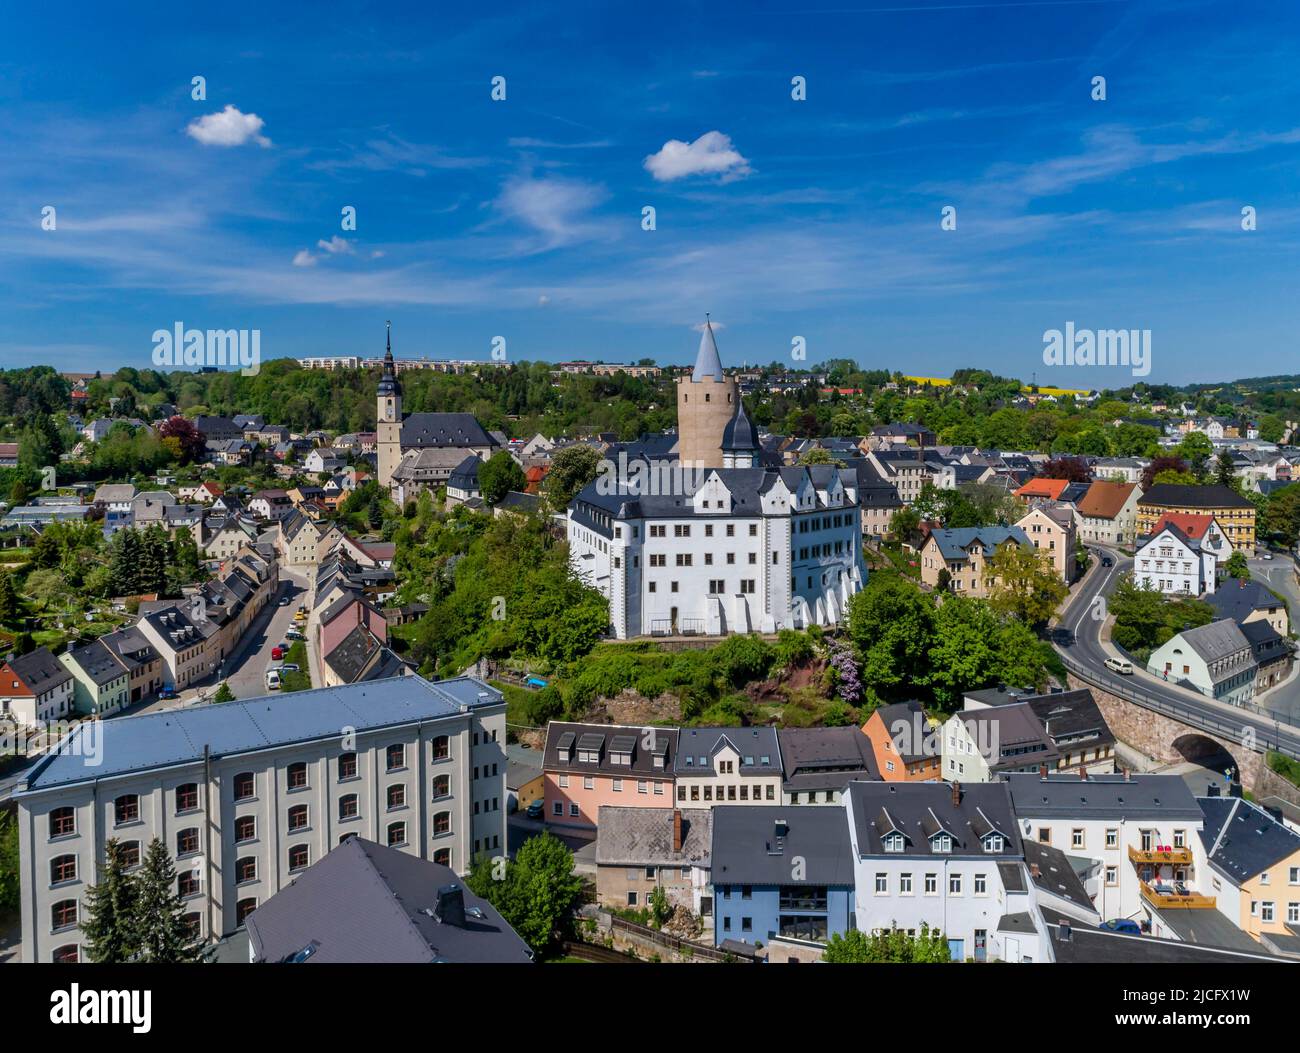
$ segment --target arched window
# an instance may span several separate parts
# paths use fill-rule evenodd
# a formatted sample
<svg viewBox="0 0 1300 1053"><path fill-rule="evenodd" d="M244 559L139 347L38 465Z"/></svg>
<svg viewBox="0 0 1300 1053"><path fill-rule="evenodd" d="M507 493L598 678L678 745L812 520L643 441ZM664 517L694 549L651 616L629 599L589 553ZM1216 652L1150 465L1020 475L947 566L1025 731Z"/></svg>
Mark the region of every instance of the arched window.
<svg viewBox="0 0 1300 1053"><path fill-rule="evenodd" d="M303 762L294 762L287 767L287 789L294 790L306 788L308 784L307 773L307 764Z"/></svg>
<svg viewBox="0 0 1300 1053"><path fill-rule="evenodd" d="M355 794L348 794L339 798L339 820L345 820L355 818L358 814L358 796Z"/></svg>
<svg viewBox="0 0 1300 1053"><path fill-rule="evenodd" d="M70 854L54 857L50 863L50 879L52 885L77 880L77 856Z"/></svg>
<svg viewBox="0 0 1300 1053"><path fill-rule="evenodd" d="M339 780L344 780L357 777L358 772L357 755L354 751L342 754L338 759L337 766Z"/></svg>
<svg viewBox="0 0 1300 1053"><path fill-rule="evenodd" d="M406 789L403 784L397 783L387 787L386 795L387 799L387 808L392 809L399 808L405 806L406 793Z"/></svg>
<svg viewBox="0 0 1300 1053"><path fill-rule="evenodd" d="M304 805L297 805L289 809L288 814L288 831L293 832L307 829L309 820L308 806Z"/></svg>
<svg viewBox="0 0 1300 1053"><path fill-rule="evenodd" d="M235 776L233 783L235 800L240 801L249 799L255 796L255 778L253 772L244 772Z"/></svg>
<svg viewBox="0 0 1300 1053"><path fill-rule="evenodd" d="M449 737L445 735L435 737L432 741L432 756L433 760L441 760L449 758Z"/></svg>
<svg viewBox="0 0 1300 1053"><path fill-rule="evenodd" d="M75 944L68 944L55 949L52 955L52 963L75 964L79 962L79 947Z"/></svg>
<svg viewBox="0 0 1300 1053"><path fill-rule="evenodd" d="M248 856L237 859L235 870L236 883L245 883L257 880L257 864L256 857Z"/></svg>
<svg viewBox="0 0 1300 1053"><path fill-rule="evenodd" d="M445 797L450 795L450 776L446 774L442 774L435 777L432 782L432 792L435 799Z"/></svg>
<svg viewBox="0 0 1300 1053"><path fill-rule="evenodd" d="M451 853L449 848L443 848L435 851L433 861L438 864L444 866L450 866Z"/></svg>
<svg viewBox="0 0 1300 1053"><path fill-rule="evenodd" d="M178 813L182 813L198 809L198 783L187 783L177 787L176 794L176 809Z"/></svg>
<svg viewBox="0 0 1300 1053"><path fill-rule="evenodd" d="M243 925L247 918L257 907L257 899L250 897L238 901L236 905L236 925Z"/></svg>
<svg viewBox="0 0 1300 1053"><path fill-rule="evenodd" d="M54 903L51 908L51 927L53 931L59 931L75 927L78 922L78 905L75 898Z"/></svg>
<svg viewBox="0 0 1300 1053"><path fill-rule="evenodd" d="M386 755L387 765L387 770L390 772L401 769L405 766L405 746L402 744L394 744L387 747Z"/></svg>
<svg viewBox="0 0 1300 1053"><path fill-rule="evenodd" d="M125 794L116 798L114 804L115 824L119 826L139 820L139 797L135 794Z"/></svg>
<svg viewBox="0 0 1300 1053"><path fill-rule="evenodd" d="M389 847L401 845L406 843L406 826L405 822L390 823L387 829L387 843Z"/></svg>
<svg viewBox="0 0 1300 1053"><path fill-rule="evenodd" d="M75 809L71 807L61 807L52 810L49 814L49 835L51 839L76 834L76 818Z"/></svg>
<svg viewBox="0 0 1300 1053"><path fill-rule="evenodd" d="M182 916L182 922L186 929L188 935L191 940L197 940L201 934L201 916L200 912L188 912Z"/></svg>
<svg viewBox="0 0 1300 1053"><path fill-rule="evenodd" d="M450 811L443 811L435 814L433 820L433 831L435 835L442 835L450 832Z"/></svg>
<svg viewBox="0 0 1300 1053"><path fill-rule="evenodd" d="M236 843L251 841L256 838L256 819L252 816L243 816L235 818L234 829L234 838Z"/></svg>
<svg viewBox="0 0 1300 1053"><path fill-rule="evenodd" d="M176 852L178 858L196 853L199 849L199 829L191 827L177 831Z"/></svg>
<svg viewBox="0 0 1300 1053"><path fill-rule="evenodd" d="M129 841L120 843L120 850L123 867L127 869L131 869L139 866L141 859L141 849L139 841Z"/></svg>
<svg viewBox="0 0 1300 1053"><path fill-rule="evenodd" d="M299 844L290 847L288 854L288 868L290 872L298 871L306 868L309 864L309 850L307 844Z"/></svg>

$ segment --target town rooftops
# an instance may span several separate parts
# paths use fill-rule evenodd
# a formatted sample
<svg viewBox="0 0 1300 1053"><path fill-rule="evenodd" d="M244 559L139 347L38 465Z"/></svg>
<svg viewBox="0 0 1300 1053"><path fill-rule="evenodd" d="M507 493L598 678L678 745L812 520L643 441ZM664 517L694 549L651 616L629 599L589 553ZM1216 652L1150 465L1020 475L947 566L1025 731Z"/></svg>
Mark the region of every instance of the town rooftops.
<svg viewBox="0 0 1300 1053"><path fill-rule="evenodd" d="M1139 498L1139 505L1149 507L1200 508L1240 508L1253 509L1253 504L1231 488L1215 484L1209 485L1155 484Z"/></svg>
<svg viewBox="0 0 1300 1053"><path fill-rule="evenodd" d="M781 757L779 743L775 727L756 727L682 728L679 734L678 747L674 769L677 776L714 775L713 757L728 746L739 755L738 772L749 775L776 774L781 773Z"/></svg>
<svg viewBox="0 0 1300 1053"><path fill-rule="evenodd" d="M1069 480L1063 479L1034 478L1028 481L1015 492L1017 496L1024 498L1044 498L1052 500L1058 500L1069 484Z"/></svg>
<svg viewBox="0 0 1300 1053"><path fill-rule="evenodd" d="M1026 547L1030 545L1027 535L1019 526L992 525L976 527L951 529L938 529L931 531L930 537L934 539L939 548L941 556L948 561L962 561L968 559L971 548L980 546L986 555L991 551L1009 540L1013 540Z"/></svg>
<svg viewBox="0 0 1300 1053"><path fill-rule="evenodd" d="M68 651L66 656L74 662L87 678L100 687L128 676L127 667L118 659L113 651L100 640L95 640L83 647Z"/></svg>
<svg viewBox="0 0 1300 1053"><path fill-rule="evenodd" d="M852 779L873 779L878 777L870 741L855 725L842 727L786 728L778 730L778 740L784 772L784 788L788 791L807 791L843 788Z"/></svg>
<svg viewBox="0 0 1300 1053"><path fill-rule="evenodd" d="M1238 796L1196 798L1206 819L1199 834L1211 866L1237 884L1247 881L1271 867L1300 853L1300 835L1286 827L1262 808Z"/></svg>
<svg viewBox="0 0 1300 1053"><path fill-rule="evenodd" d="M1081 819L1119 817L1134 819L1202 820L1202 812L1183 779L1179 776L1146 774L1089 775L1086 780L1074 775L1041 775L1012 773L1006 777L1016 814L1023 818L1070 818Z"/></svg>
<svg viewBox="0 0 1300 1053"><path fill-rule="evenodd" d="M999 753L997 757L985 758L991 770L996 771L1009 767L1018 768L1042 762L1055 763L1059 755L1030 706L1024 703L961 711L956 715L966 727L976 743L996 742ZM977 727L982 724L997 725L997 731L982 732Z"/></svg>
<svg viewBox="0 0 1300 1053"><path fill-rule="evenodd" d="M946 856L986 856L992 859L1021 858L1020 838L1006 783L958 784L919 782L852 782L848 790L859 855ZM885 838L892 834L904 835L900 851L886 853ZM951 839L951 851L940 852L936 840L946 833Z"/></svg>
<svg viewBox="0 0 1300 1053"><path fill-rule="evenodd" d="M10 658L6 663L8 668L21 683L34 695L41 695L60 686L71 679L72 675L52 653L44 645L24 654Z"/></svg>
<svg viewBox="0 0 1300 1053"><path fill-rule="evenodd" d="M461 880L450 868L354 836L343 841L249 915L246 923L255 961L278 963L417 963L440 962L463 963L529 962L533 957L526 944L491 905L462 886Z"/></svg>
<svg viewBox="0 0 1300 1053"><path fill-rule="evenodd" d="M938 756L940 745L937 728L933 728L926 715L923 704L915 699L880 707L872 714L878 716L894 744L894 748L905 764L914 761L931 759Z"/></svg>
<svg viewBox="0 0 1300 1053"><path fill-rule="evenodd" d="M493 447L498 444L488 434L472 413L455 413L424 412L409 414L401 425L401 445L402 449L425 447Z"/></svg>
<svg viewBox="0 0 1300 1053"><path fill-rule="evenodd" d="M1166 526L1176 528L1183 538L1189 541L1198 543L1204 539L1209 529L1215 522L1214 516L1209 514L1182 513L1178 512L1163 512L1150 531L1151 538L1158 535Z"/></svg>
<svg viewBox="0 0 1300 1053"><path fill-rule="evenodd" d="M80 724L52 751L26 772L17 794L30 793L87 780L107 778L201 761L207 746L215 758L322 739L337 739L340 728L353 727L360 733L467 713L471 708L503 704L501 693L472 676L432 682L415 675L346 686L323 688L179 710L164 711L93 722L99 742L83 742L89 723Z"/></svg>
<svg viewBox="0 0 1300 1053"><path fill-rule="evenodd" d="M671 776L678 747L678 729L669 727L586 724L553 721L548 724L543 764L546 770L619 774Z"/></svg>
<svg viewBox="0 0 1300 1053"><path fill-rule="evenodd" d="M1102 480L1093 482L1077 507L1080 515L1088 518L1114 519L1120 512L1136 487L1136 484Z"/></svg>
<svg viewBox="0 0 1300 1053"><path fill-rule="evenodd" d="M1206 624L1185 630L1179 636L1208 666L1242 652L1253 654L1252 646L1235 622L1226 617ZM1224 677L1236 675L1238 670L1230 668L1218 670ZM1210 669L1213 676L1215 671Z"/></svg>
<svg viewBox="0 0 1300 1053"><path fill-rule="evenodd" d="M1083 883L1071 865L1067 856L1061 850L1030 839L1023 839L1022 844L1025 862L1034 885L1045 892L1066 900L1079 907L1094 913L1096 909Z"/></svg>
<svg viewBox="0 0 1300 1053"><path fill-rule="evenodd" d="M813 805L793 806L714 806L711 860L711 875L713 884L848 886L854 885L854 871L846 816L843 809ZM804 866L796 869L794 860L801 860Z"/></svg>
<svg viewBox="0 0 1300 1053"><path fill-rule="evenodd" d="M1228 579L1212 593L1201 598L1213 607L1219 616L1240 623L1256 611L1270 611L1283 607L1282 601L1261 584L1253 579L1242 581Z"/></svg>
<svg viewBox="0 0 1300 1053"><path fill-rule="evenodd" d="M713 810L708 808L652 808L602 805L599 810L596 861L598 865L653 866L697 865L706 868L710 866ZM675 848L677 824L680 820L680 848Z"/></svg>
<svg viewBox="0 0 1300 1053"><path fill-rule="evenodd" d="M1254 953L1243 950L1217 948L1175 940L1115 933L1075 923L1066 927L1048 918L1047 932L1052 944L1053 957L1057 963L1101 963L1194 965L1257 962L1281 963L1285 960L1270 955L1261 949ZM1199 913L1209 915L1218 912L1201 909Z"/></svg>

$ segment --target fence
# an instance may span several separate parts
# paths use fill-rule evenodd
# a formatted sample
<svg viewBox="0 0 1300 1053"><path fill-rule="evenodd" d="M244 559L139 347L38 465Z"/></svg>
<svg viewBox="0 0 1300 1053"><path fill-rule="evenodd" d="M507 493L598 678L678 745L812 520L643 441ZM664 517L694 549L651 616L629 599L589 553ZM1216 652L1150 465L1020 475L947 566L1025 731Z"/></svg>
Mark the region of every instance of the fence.
<svg viewBox="0 0 1300 1053"><path fill-rule="evenodd" d="M753 963L757 958L738 953L723 951L711 946L688 941L624 919L617 915L611 915L611 928L615 931L623 931L676 952L706 960L719 962L732 961Z"/></svg>

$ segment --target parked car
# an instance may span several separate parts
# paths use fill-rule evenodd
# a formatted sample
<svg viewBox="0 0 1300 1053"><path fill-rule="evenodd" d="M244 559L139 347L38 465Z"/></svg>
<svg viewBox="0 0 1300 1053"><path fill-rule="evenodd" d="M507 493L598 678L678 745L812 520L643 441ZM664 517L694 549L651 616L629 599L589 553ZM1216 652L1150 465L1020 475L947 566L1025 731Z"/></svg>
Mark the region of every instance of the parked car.
<svg viewBox="0 0 1300 1053"><path fill-rule="evenodd" d="M1102 923L1099 927L1100 929L1113 932L1134 935L1141 935L1141 929L1138 923L1130 919L1111 919Z"/></svg>
<svg viewBox="0 0 1300 1053"><path fill-rule="evenodd" d="M174 687L168 686L164 686L158 693L158 698L164 700L171 700L180 697Z"/></svg>
<svg viewBox="0 0 1300 1053"><path fill-rule="evenodd" d="M280 674L300 671L299 665L295 663L284 663L278 667Z"/></svg>
<svg viewBox="0 0 1300 1053"><path fill-rule="evenodd" d="M1103 567L1111 567L1113 564L1113 558L1104 555L1101 562Z"/></svg>
<svg viewBox="0 0 1300 1053"><path fill-rule="evenodd" d="M543 818L544 814L544 800L538 799L530 803L526 810L526 814L529 819L539 820Z"/></svg>
<svg viewBox="0 0 1300 1053"><path fill-rule="evenodd" d="M283 658L288 648L281 646L276 646L272 648L271 657L274 660L279 660Z"/></svg>
<svg viewBox="0 0 1300 1053"><path fill-rule="evenodd" d="M1133 675L1133 666L1130 661L1123 659L1108 657L1104 663L1106 667L1112 671L1122 675Z"/></svg>
<svg viewBox="0 0 1300 1053"><path fill-rule="evenodd" d="M290 605L291 601L288 596L283 596L279 601L279 606L286 607Z"/></svg>
<svg viewBox="0 0 1300 1053"><path fill-rule="evenodd" d="M291 628L286 633L286 638L291 641L296 640L302 640L306 638L301 631Z"/></svg>
<svg viewBox="0 0 1300 1053"><path fill-rule="evenodd" d="M279 671L275 669L268 669L266 673L266 685L269 690L278 690L281 686Z"/></svg>

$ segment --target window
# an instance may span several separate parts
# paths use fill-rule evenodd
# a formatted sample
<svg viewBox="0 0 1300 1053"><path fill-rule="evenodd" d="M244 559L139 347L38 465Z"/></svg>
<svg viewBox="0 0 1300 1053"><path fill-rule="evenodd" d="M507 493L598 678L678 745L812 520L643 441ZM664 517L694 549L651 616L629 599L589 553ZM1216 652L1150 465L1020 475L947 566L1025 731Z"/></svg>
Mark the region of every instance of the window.
<svg viewBox="0 0 1300 1053"><path fill-rule="evenodd" d="M937 874L933 873L926 873L924 880L924 893L927 895L933 895L937 894Z"/></svg>
<svg viewBox="0 0 1300 1053"><path fill-rule="evenodd" d="M355 818L358 814L358 796L355 794L350 794L340 797L338 813L340 821Z"/></svg>
<svg viewBox="0 0 1300 1053"><path fill-rule="evenodd" d="M406 826L405 822L390 823L387 829L387 845L391 847L406 844Z"/></svg>
<svg viewBox="0 0 1300 1053"><path fill-rule="evenodd" d="M236 863L235 874L237 885L257 880L257 862L255 857L248 856L239 858Z"/></svg>
<svg viewBox="0 0 1300 1053"><path fill-rule="evenodd" d="M434 800L445 797L450 796L450 775L442 774L435 777L432 782L432 791Z"/></svg>
<svg viewBox="0 0 1300 1053"><path fill-rule="evenodd" d="M181 919L190 940L197 940L201 934L201 916L199 912L190 912L183 915Z"/></svg>
<svg viewBox="0 0 1300 1053"><path fill-rule="evenodd" d="M120 858L125 869L132 869L139 866L141 858L140 841L129 841L120 843Z"/></svg>
<svg viewBox="0 0 1300 1053"><path fill-rule="evenodd" d="M198 876L191 870L182 872L177 875L177 894L180 899L200 893L200 884Z"/></svg>
<svg viewBox="0 0 1300 1053"><path fill-rule="evenodd" d="M440 865L449 867L451 863L451 853L449 848L442 848L435 851L433 855L433 861Z"/></svg>
<svg viewBox="0 0 1300 1053"><path fill-rule="evenodd" d="M387 806L390 810L404 807L406 802L406 787L402 784L393 784L388 787L386 792L387 800Z"/></svg>
<svg viewBox="0 0 1300 1053"><path fill-rule="evenodd" d="M987 892L987 879L985 874L976 874L974 877L974 895L985 895Z"/></svg>
<svg viewBox="0 0 1300 1053"><path fill-rule="evenodd" d="M199 828L187 828L177 832L176 848L178 857L189 855L195 853L199 850Z"/></svg>
<svg viewBox="0 0 1300 1053"><path fill-rule="evenodd" d="M358 771L357 756L355 752L348 752L339 756L337 763L338 778L340 781L350 779L357 777Z"/></svg>
<svg viewBox="0 0 1300 1053"><path fill-rule="evenodd" d="M433 760L443 760L449 758L449 736L436 736L432 741L432 756Z"/></svg>
<svg viewBox="0 0 1300 1053"><path fill-rule="evenodd" d="M1038 830L1038 835L1037 840L1041 843L1046 844L1050 844L1051 840L1051 829L1040 827Z"/></svg>
<svg viewBox="0 0 1300 1053"><path fill-rule="evenodd" d="M78 921L78 909L76 900L64 900L55 903L51 908L51 929L56 932L68 929L76 926Z"/></svg>
<svg viewBox="0 0 1300 1053"><path fill-rule="evenodd" d="M300 844L290 847L288 855L288 868L290 873L304 869L309 866L309 850L307 845L303 844Z"/></svg>
<svg viewBox="0 0 1300 1053"><path fill-rule="evenodd" d="M1072 848L1081 850L1084 846L1084 830L1081 828L1076 828L1072 830L1071 839Z"/></svg>
<svg viewBox="0 0 1300 1053"><path fill-rule="evenodd" d="M288 812L288 831L295 832L307 829L309 822L308 805L297 805L290 808Z"/></svg>
<svg viewBox="0 0 1300 1053"><path fill-rule="evenodd" d="M1261 921L1265 923L1270 923L1274 921L1274 916L1275 904L1271 901L1266 901L1261 904Z"/></svg>
<svg viewBox="0 0 1300 1053"><path fill-rule="evenodd" d="M137 794L127 794L117 797L114 802L115 818L115 824L119 826L139 821L139 799Z"/></svg>
<svg viewBox="0 0 1300 1053"><path fill-rule="evenodd" d="M241 925L245 922L247 918L257 907L257 902L256 898L246 898L238 901L236 905L236 924Z"/></svg>
<svg viewBox="0 0 1300 1053"><path fill-rule="evenodd" d="M1105 832L1105 842L1106 848L1111 849L1118 847L1118 828L1108 828Z"/></svg>
<svg viewBox="0 0 1300 1053"><path fill-rule="evenodd" d="M405 746L402 744L395 744L388 747L386 753L387 770L390 772L398 770L405 766Z"/></svg>
<svg viewBox="0 0 1300 1053"><path fill-rule="evenodd" d="M875 873L874 891L876 895L884 895L888 893L888 877L886 873Z"/></svg>
<svg viewBox="0 0 1300 1053"><path fill-rule="evenodd" d="M1186 848L1186 831L1182 829L1178 829L1173 832L1173 846L1178 849Z"/></svg>
<svg viewBox="0 0 1300 1053"><path fill-rule="evenodd" d="M250 799L255 796L255 779L253 773L247 772L235 776L234 783L234 800L239 801Z"/></svg>
<svg viewBox="0 0 1300 1053"><path fill-rule="evenodd" d="M899 890L901 895L912 895L913 891L912 874L908 873L901 874L899 879L900 885Z"/></svg>
<svg viewBox="0 0 1300 1053"><path fill-rule="evenodd" d="M242 816L236 818L234 825L234 835L236 843L244 842L253 840L256 835L256 819L252 816Z"/></svg>
<svg viewBox="0 0 1300 1053"><path fill-rule="evenodd" d="M60 964L75 964L79 962L79 947L75 944L70 944L59 947L52 954L52 962Z"/></svg>
<svg viewBox="0 0 1300 1053"><path fill-rule="evenodd" d="M1116 866L1112 865L1108 865L1105 869L1105 882L1107 886L1114 886L1118 884L1118 870Z"/></svg>
<svg viewBox="0 0 1300 1053"><path fill-rule="evenodd" d="M51 839L73 835L76 831L76 825L75 810L71 807L61 807L53 810L49 813L49 835Z"/></svg>
<svg viewBox="0 0 1300 1053"><path fill-rule="evenodd" d="M198 806L198 787L196 783L187 783L176 788L176 809L178 813L196 810Z"/></svg>
<svg viewBox="0 0 1300 1053"><path fill-rule="evenodd" d="M435 835L443 835L450 832L450 811L443 811L435 814L433 821L433 831Z"/></svg>
<svg viewBox="0 0 1300 1053"><path fill-rule="evenodd" d="M948 890L950 895L962 895L962 875L958 873L949 874L949 886Z"/></svg>
<svg viewBox="0 0 1300 1053"><path fill-rule="evenodd" d="M294 762L287 767L287 789L291 791L307 787L307 766L305 762Z"/></svg>
<svg viewBox="0 0 1300 1053"><path fill-rule="evenodd" d="M73 881L77 879L77 857L73 855L62 855L50 860L50 880L52 885Z"/></svg>

